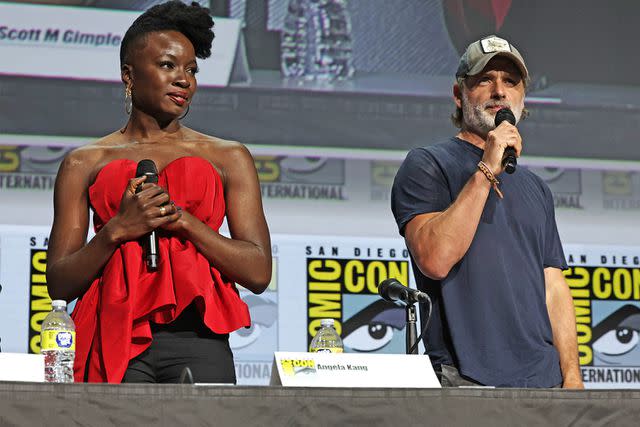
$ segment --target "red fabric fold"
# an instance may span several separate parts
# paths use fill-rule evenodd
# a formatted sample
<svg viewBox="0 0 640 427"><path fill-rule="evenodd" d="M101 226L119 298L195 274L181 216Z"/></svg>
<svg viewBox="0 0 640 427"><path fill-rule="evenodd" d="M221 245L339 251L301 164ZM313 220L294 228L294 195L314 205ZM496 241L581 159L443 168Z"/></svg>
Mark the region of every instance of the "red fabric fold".
<svg viewBox="0 0 640 427"><path fill-rule="evenodd" d="M170 323L191 303L195 302L206 326L215 333L227 333L251 324L248 308L240 298L234 284L222 276L195 247L191 242L164 233L159 233L159 250L160 260L157 272L148 272L143 261L142 249L138 241L128 242L119 247L104 267L101 277L97 278L77 303L72 316L75 322L77 339L74 372L76 381L103 382L121 382L130 360L140 354L150 345L152 340L149 322ZM176 203L217 232L224 218L225 206L222 182L215 168L205 159L198 157L181 157L171 162L159 174L159 185L165 188ZM129 179L135 176L136 162L126 159L118 159L107 164L99 173L89 191L89 199L94 212L94 225L96 232L118 212L120 201Z"/></svg>

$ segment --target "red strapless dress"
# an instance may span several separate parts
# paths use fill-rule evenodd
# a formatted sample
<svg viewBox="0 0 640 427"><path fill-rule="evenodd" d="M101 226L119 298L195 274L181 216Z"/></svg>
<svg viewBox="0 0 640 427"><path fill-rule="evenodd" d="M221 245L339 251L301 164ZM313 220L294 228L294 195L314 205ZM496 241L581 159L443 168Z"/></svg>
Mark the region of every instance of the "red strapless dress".
<svg viewBox="0 0 640 427"><path fill-rule="evenodd" d="M136 241L127 242L117 249L105 266L102 272L76 304L73 315L77 331L76 355L74 369L76 382L84 381L86 371L89 382L121 382L130 360L140 354L151 344L152 338L149 322L163 324L172 322L187 306L194 302L206 326L216 333L227 333L251 324L248 308L240 298L234 284L223 276L196 248L191 242L162 233L159 237L159 266L156 272L147 272L140 244ZM222 223L225 211L222 182L215 168L206 160L198 157L182 157L171 162L159 175L159 185L166 189L177 204L216 231ZM94 212L94 225L96 232L118 212L121 198L129 179L135 176L136 162L126 159L118 159L107 164L98 174L94 183L89 189L89 199Z"/></svg>

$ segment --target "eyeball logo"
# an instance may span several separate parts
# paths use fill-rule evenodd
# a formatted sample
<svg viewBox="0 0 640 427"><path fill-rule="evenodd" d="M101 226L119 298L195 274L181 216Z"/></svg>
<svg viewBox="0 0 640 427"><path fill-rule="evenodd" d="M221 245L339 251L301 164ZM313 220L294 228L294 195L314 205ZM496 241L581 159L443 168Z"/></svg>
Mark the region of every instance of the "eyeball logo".
<svg viewBox="0 0 640 427"><path fill-rule="evenodd" d="M58 332L56 336L56 342L59 347L64 348L70 348L72 344L72 339L73 341L72 334L69 332Z"/></svg>

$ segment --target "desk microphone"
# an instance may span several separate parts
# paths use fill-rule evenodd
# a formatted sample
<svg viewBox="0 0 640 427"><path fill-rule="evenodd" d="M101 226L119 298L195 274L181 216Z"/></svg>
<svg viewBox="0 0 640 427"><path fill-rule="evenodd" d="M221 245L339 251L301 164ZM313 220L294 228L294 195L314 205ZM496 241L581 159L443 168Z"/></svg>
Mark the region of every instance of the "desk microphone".
<svg viewBox="0 0 640 427"><path fill-rule="evenodd" d="M405 286L396 279L387 279L380 283L378 287L378 294L384 299L391 302L400 301L410 304L417 302L429 302L430 300L429 296L425 293Z"/></svg>

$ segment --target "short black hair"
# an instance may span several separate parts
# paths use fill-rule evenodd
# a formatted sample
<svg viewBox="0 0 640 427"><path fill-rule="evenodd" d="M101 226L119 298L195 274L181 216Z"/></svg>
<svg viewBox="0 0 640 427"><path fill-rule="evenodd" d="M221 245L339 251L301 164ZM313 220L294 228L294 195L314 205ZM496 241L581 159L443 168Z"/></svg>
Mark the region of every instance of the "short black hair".
<svg viewBox="0 0 640 427"><path fill-rule="evenodd" d="M120 60L121 66L126 63L129 50L134 42L149 33L159 31L178 31L187 37L194 47L196 58L205 59L211 55L212 42L215 36L212 30L214 24L208 9L195 2L188 5L180 1L175 0L151 7L135 20L124 35L120 48Z"/></svg>

